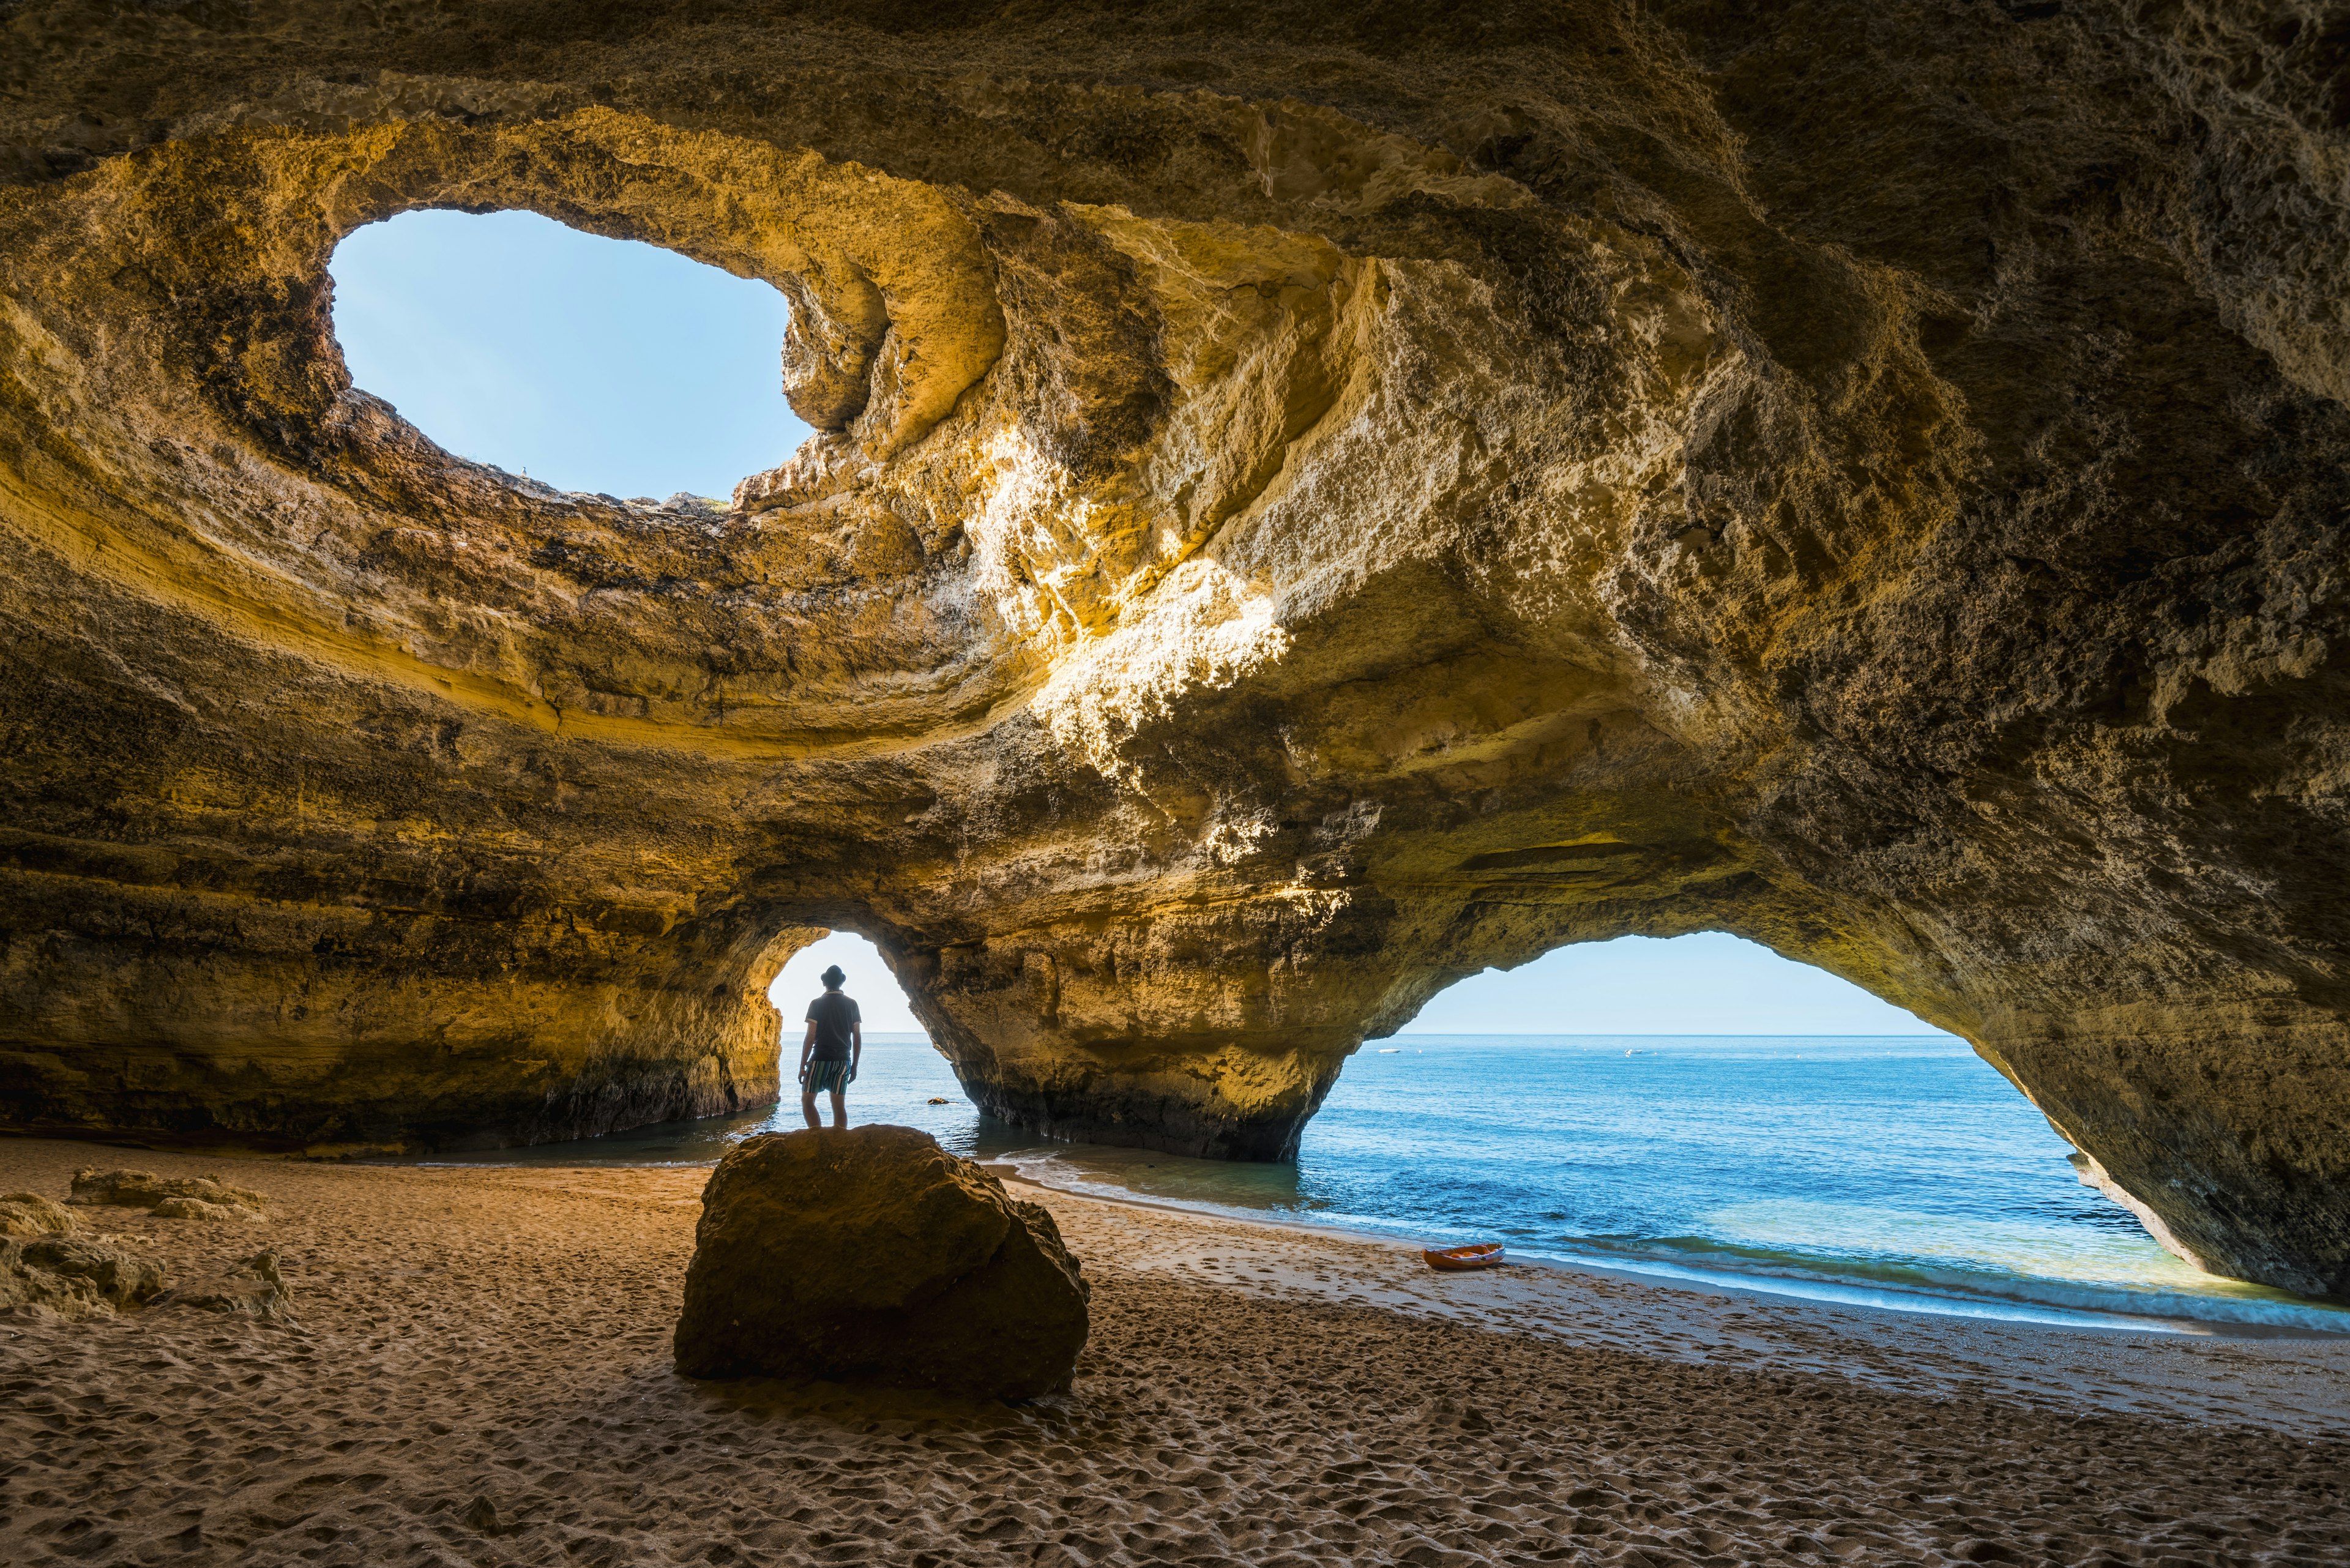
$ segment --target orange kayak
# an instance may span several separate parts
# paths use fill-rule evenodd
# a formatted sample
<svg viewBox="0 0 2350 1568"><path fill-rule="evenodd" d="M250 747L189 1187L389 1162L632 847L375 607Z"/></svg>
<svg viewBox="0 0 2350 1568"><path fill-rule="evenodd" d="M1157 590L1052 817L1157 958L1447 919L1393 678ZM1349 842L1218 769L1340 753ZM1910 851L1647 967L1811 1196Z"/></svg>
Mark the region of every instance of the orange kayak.
<svg viewBox="0 0 2350 1568"><path fill-rule="evenodd" d="M1425 1250L1422 1256L1430 1268L1441 1271L1464 1271L1492 1267L1506 1262L1505 1247L1501 1243L1482 1243L1440 1251Z"/></svg>

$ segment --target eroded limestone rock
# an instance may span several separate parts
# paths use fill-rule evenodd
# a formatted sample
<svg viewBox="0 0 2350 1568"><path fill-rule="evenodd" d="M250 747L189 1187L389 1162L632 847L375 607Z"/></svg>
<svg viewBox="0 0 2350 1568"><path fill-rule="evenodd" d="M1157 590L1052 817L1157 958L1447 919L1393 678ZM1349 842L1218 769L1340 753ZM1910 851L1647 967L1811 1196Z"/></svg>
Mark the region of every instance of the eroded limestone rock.
<svg viewBox="0 0 2350 1568"><path fill-rule="evenodd" d="M69 1319L111 1316L120 1310L141 1307L155 1299L164 1289L165 1276L161 1265L124 1250L64 1234L27 1241L0 1240L0 1313Z"/></svg>
<svg viewBox="0 0 2350 1568"><path fill-rule="evenodd" d="M68 1202L77 1205L108 1205L145 1209L160 1218L255 1221L264 1220L268 1200L265 1194L205 1178L164 1178L142 1170L83 1168L74 1173Z"/></svg>
<svg viewBox="0 0 2350 1568"><path fill-rule="evenodd" d="M238 1261L234 1265L155 1296L151 1304L158 1308L182 1307L275 1323L293 1324L291 1286L285 1280L274 1252L265 1250Z"/></svg>
<svg viewBox="0 0 2350 1568"><path fill-rule="evenodd" d="M0 1238L24 1239L69 1235L78 1228L72 1210L45 1196L28 1191L0 1196Z"/></svg>
<svg viewBox="0 0 2350 1568"><path fill-rule="evenodd" d="M764 1376L880 1382L963 1394L1024 1399L1066 1386L1087 1335L1087 1287L1045 1209L1011 1199L993 1177L913 1128L878 1126L763 1135L731 1148L709 1181L674 1343L677 1369L692 1377Z"/></svg>
<svg viewBox="0 0 2350 1568"><path fill-rule="evenodd" d="M1459 977L1579 940L1727 929L1831 970L1969 1037L2192 1257L2292 1289L2350 1293L2350 679L2343 655L2350 476L2350 200L2331 34L2285 3L1534 6L1474 18L1323 5L897 23L848 8L738 6L616 31L595 7L379 19L342 3L119 26L66 0L11 11L20 67L0 102L0 1120L318 1150L544 1139L766 1103L777 1091L769 977L821 928L871 935L977 1102L1032 1127L1202 1153L1282 1156L1351 1051ZM817 436L714 510L572 495L446 454L349 381L332 337L327 257L353 226L422 206L524 207L773 281L795 304L781 375Z"/></svg>

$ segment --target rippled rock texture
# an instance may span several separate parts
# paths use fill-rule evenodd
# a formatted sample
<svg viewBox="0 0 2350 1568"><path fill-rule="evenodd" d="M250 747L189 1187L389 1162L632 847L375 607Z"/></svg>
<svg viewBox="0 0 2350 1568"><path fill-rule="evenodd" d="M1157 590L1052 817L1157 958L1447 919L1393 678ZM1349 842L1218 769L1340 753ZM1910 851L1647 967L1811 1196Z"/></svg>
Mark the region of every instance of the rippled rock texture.
<svg viewBox="0 0 2350 1568"><path fill-rule="evenodd" d="M981 1106L1049 1133L1245 1158L1282 1157L1351 1052L1458 977L1581 940L1727 929L1842 974L1970 1039L2191 1256L2290 1288L2350 1293L2344 587L2350 381L2342 36L2289 5L1952 4L1484 7L1032 7L962 23L928 7L484 4L431 16L355 6L107 8L32 0L6 9L0 189L0 1105L9 1124L318 1149L550 1138L764 1103L777 1092L770 975L821 928L870 935ZM782 374L816 439L709 507L571 495L448 455L349 383L330 330L328 255L352 227L419 206L522 207L773 281L795 306Z"/></svg>

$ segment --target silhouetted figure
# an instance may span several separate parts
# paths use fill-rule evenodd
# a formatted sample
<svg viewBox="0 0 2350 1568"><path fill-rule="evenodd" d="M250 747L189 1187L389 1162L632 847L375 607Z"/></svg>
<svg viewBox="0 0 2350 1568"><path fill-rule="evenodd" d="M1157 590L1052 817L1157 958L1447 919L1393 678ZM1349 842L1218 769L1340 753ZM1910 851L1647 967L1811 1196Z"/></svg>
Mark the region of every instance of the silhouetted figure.
<svg viewBox="0 0 2350 1568"><path fill-rule="evenodd" d="M815 1098L819 1091L830 1091L834 1127L846 1127L845 1088L855 1077L861 1056L861 1016L858 1003L840 991L846 973L837 965L828 967L820 977L827 990L809 1004L800 1068L803 1112L809 1128L822 1126Z"/></svg>

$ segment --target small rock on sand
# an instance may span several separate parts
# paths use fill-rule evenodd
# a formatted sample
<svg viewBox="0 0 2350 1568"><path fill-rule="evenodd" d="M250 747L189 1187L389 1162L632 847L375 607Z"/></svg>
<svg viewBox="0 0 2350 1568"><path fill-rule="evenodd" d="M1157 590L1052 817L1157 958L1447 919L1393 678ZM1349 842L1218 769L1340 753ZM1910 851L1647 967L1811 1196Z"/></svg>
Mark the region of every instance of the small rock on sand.
<svg viewBox="0 0 2350 1568"><path fill-rule="evenodd" d="M1031 1397L1066 1386L1087 1334L1087 1285L1045 1209L1011 1199L994 1178L913 1128L871 1125L852 1129L814 1129L752 1137L728 1153L708 1184L674 1344L678 1371L696 1378L761 1375L862 1380L1007 1398Z"/></svg>
<svg viewBox="0 0 2350 1568"><path fill-rule="evenodd" d="M261 1220L268 1200L264 1194L207 1179L170 1179L141 1171L120 1169L101 1172L88 1167L75 1173L68 1202L77 1205L110 1205L148 1209L159 1217L179 1219Z"/></svg>
<svg viewBox="0 0 2350 1568"><path fill-rule="evenodd" d="M158 1307L187 1307L276 1322L291 1323L291 1289L285 1282L274 1253L265 1251L240 1261L234 1268L221 1274L205 1277L158 1297L153 1303Z"/></svg>

